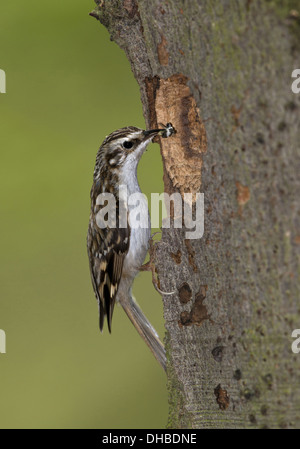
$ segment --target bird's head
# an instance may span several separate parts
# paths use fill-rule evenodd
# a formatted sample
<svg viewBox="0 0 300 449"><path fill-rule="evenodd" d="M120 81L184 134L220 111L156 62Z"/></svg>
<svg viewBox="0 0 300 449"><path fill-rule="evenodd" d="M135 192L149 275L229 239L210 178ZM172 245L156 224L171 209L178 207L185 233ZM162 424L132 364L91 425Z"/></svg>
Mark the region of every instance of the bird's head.
<svg viewBox="0 0 300 449"><path fill-rule="evenodd" d="M162 130L156 129L145 131L135 127L125 127L113 132L105 138L99 150L102 161L102 163L111 168L121 168L125 163L125 161L129 161L133 164L138 163L147 146L152 140Z"/></svg>
<svg viewBox="0 0 300 449"><path fill-rule="evenodd" d="M148 130L143 130L132 126L119 129L113 132L106 137L98 151L95 169L94 176L98 177L100 172L108 171L112 173L120 171L124 169L130 171L135 170L140 159L149 144L155 136L160 135L163 137L168 137L175 132L171 124L167 124L164 128L160 128Z"/></svg>

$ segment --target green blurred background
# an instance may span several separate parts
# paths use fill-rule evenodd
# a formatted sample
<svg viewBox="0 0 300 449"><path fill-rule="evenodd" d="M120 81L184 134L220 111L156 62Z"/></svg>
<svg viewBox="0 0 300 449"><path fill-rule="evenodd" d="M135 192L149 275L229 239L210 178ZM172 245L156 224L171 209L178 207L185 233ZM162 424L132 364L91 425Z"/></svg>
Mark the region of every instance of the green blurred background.
<svg viewBox="0 0 300 449"><path fill-rule="evenodd" d="M1 202L1 279L0 328L7 333L7 354L0 354L0 428L163 428L167 420L166 377L120 307L115 307L112 336L107 330L101 335L98 328L98 307L92 290L86 252L86 234L90 208L89 197L96 152L104 137L117 128L129 125L144 127L139 91L124 53L110 40L107 31L88 13L95 7L92 0L71 0L46 2L28 0L24 3L0 2L0 69L5 70L7 79L7 94L0 94ZM150 273L142 273L135 282L134 293L144 311L163 337L164 332L161 301L151 284ZM140 185L146 194L163 191L161 162L158 145L153 145L143 157L139 169Z"/></svg>

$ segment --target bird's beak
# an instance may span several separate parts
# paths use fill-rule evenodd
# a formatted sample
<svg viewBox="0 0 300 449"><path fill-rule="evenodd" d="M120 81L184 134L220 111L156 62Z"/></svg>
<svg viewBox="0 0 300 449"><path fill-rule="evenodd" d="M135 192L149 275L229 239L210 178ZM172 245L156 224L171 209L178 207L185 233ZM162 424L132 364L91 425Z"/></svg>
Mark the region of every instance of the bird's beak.
<svg viewBox="0 0 300 449"><path fill-rule="evenodd" d="M161 131L164 131L161 129L153 129L151 130L147 130L143 131L143 134L147 137L153 135L153 136L157 134Z"/></svg>
<svg viewBox="0 0 300 449"><path fill-rule="evenodd" d="M147 140L153 137L154 137L160 133L166 130L162 129L153 129L151 130L147 130L143 131L143 135L145 136L145 140Z"/></svg>
<svg viewBox="0 0 300 449"><path fill-rule="evenodd" d="M145 137L144 142L148 140L150 140L159 134L164 138L167 138L173 135L174 134L176 134L176 130L175 129L171 123L167 123L166 125L161 124L164 128L148 130L142 132Z"/></svg>

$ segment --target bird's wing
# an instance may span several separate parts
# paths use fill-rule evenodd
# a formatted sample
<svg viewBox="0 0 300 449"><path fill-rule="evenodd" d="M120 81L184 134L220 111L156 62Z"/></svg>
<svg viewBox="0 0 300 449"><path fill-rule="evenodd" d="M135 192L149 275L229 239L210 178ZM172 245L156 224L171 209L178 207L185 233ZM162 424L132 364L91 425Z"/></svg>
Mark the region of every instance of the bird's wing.
<svg viewBox="0 0 300 449"><path fill-rule="evenodd" d="M109 332L111 332L111 325L112 317L116 296L121 279L124 259L129 249L129 244L130 228L112 228L106 227L102 229L97 226L95 215L91 214L89 225L87 240L87 245L92 282L94 290L99 306L99 321L100 329L102 332L105 316L107 316L108 326Z"/></svg>

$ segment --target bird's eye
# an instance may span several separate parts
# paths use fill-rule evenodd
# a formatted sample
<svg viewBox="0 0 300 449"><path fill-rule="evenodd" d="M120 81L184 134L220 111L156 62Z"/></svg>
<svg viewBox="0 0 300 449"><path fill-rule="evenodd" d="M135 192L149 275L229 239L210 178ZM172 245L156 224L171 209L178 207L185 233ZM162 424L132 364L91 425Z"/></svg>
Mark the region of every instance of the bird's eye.
<svg viewBox="0 0 300 449"><path fill-rule="evenodd" d="M123 143L123 147L126 149L128 149L132 148L133 144L131 141L124 141Z"/></svg>

